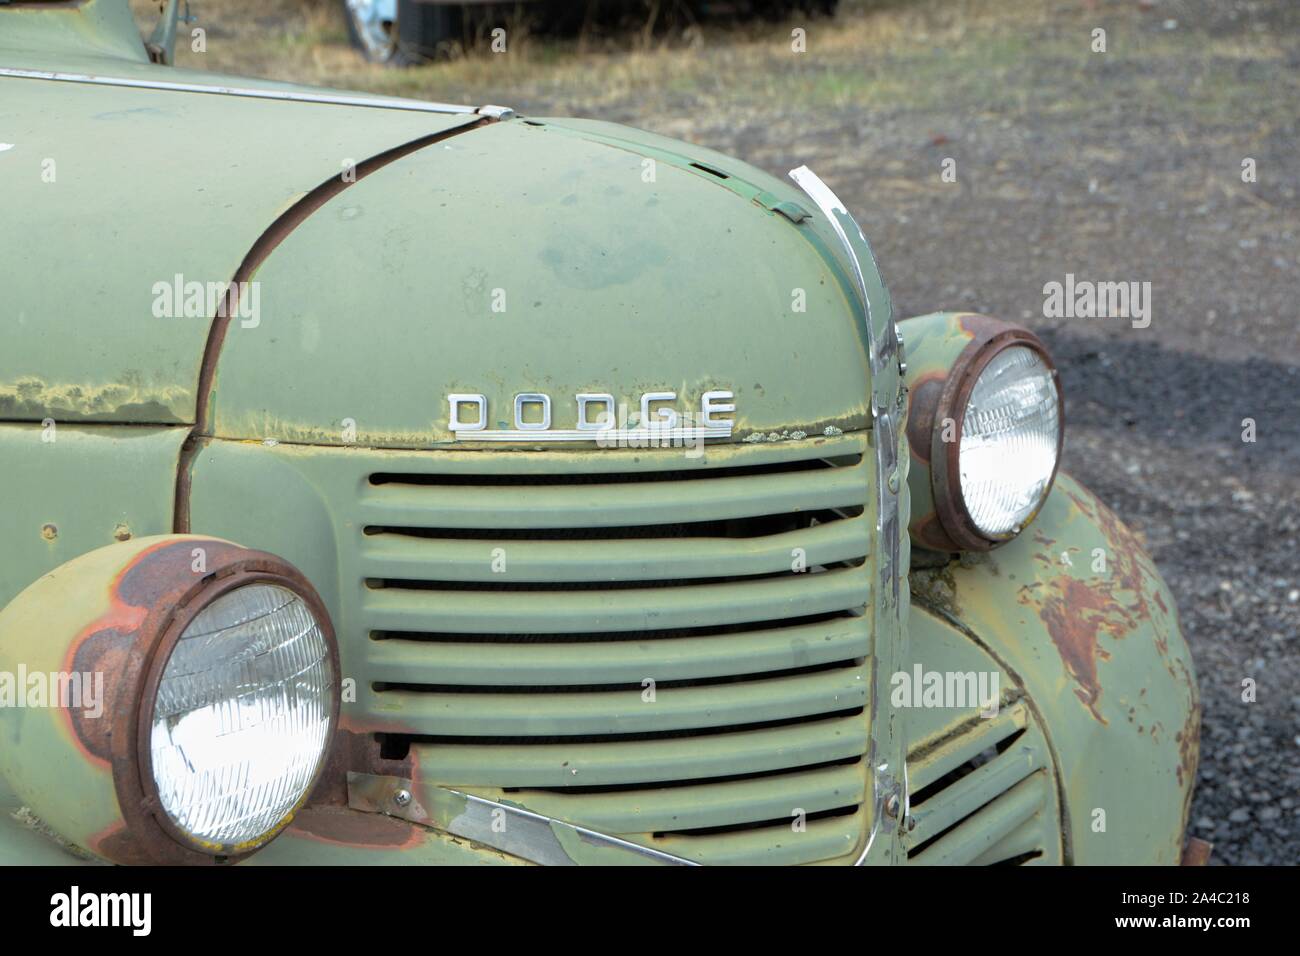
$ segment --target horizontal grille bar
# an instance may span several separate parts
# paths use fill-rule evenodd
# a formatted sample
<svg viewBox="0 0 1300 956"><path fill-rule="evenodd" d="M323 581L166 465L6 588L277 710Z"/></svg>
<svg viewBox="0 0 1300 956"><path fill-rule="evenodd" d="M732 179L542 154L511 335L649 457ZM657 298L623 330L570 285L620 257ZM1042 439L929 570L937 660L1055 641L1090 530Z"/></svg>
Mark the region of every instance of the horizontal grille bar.
<svg viewBox="0 0 1300 956"><path fill-rule="evenodd" d="M431 782L456 787L560 788L578 786L640 785L778 771L860 757L867 748L867 726L861 716L851 715L773 728L658 740L583 743L495 744L414 744L411 749L421 773Z"/></svg>
<svg viewBox="0 0 1300 956"><path fill-rule="evenodd" d="M642 733L718 727L731 727L817 715L865 707L868 690L862 669L853 667L798 676L716 685L658 688L652 703L644 699L642 688L611 691L547 693L438 693L386 690L375 694L375 714L397 713L405 725L442 736L541 736Z"/></svg>
<svg viewBox="0 0 1300 956"><path fill-rule="evenodd" d="M1028 710L1022 702L1000 710L995 717L989 718L974 716L956 733L932 744L921 743L908 755L909 785L914 793L922 791L982 752L1026 728L1028 720Z"/></svg>
<svg viewBox="0 0 1300 956"><path fill-rule="evenodd" d="M525 804L535 812L575 822L600 832L625 836L670 831L684 831L791 818L796 809L808 814L860 805L866 798L866 763L860 760L853 763L775 776L667 788L587 794L568 794L537 790L517 791L477 791L481 797Z"/></svg>
<svg viewBox="0 0 1300 956"><path fill-rule="evenodd" d="M865 457L855 466L754 476L700 478L635 484L582 482L514 487L464 485L430 486L392 482L363 487L360 516L367 527L451 528L481 529L601 527L699 522L866 506L869 485Z"/></svg>
<svg viewBox="0 0 1300 956"><path fill-rule="evenodd" d="M669 588L634 588L592 591L539 592L377 588L367 590L363 599L363 614L371 630L424 632L434 630L467 633L542 633L632 631L696 627L751 621L771 621L863 607L870 598L868 577L857 569L842 569L731 583Z"/></svg>
<svg viewBox="0 0 1300 956"><path fill-rule="evenodd" d="M674 538L532 540L431 538L389 533L367 535L363 540L362 565L369 578L418 579L437 581L510 582L538 582L641 581L716 576L722 569L729 576L790 572L796 559L808 567L858 560L868 554L870 526L862 516L777 534L745 538L701 537L685 540Z"/></svg>
<svg viewBox="0 0 1300 956"><path fill-rule="evenodd" d="M1041 767L1041 757L1035 749L1017 742L943 791L942 799L928 801L912 811L916 826L909 834L911 841L918 845L939 834L976 811Z"/></svg>
<svg viewBox="0 0 1300 956"><path fill-rule="evenodd" d="M766 827L709 836L673 835L653 840L649 845L659 850L684 857L705 865L798 865L831 860L854 852L867 828L867 816L863 808L854 813L807 821L805 829L795 831L788 815L780 822Z"/></svg>
<svg viewBox="0 0 1300 956"><path fill-rule="evenodd" d="M648 676L662 682L794 669L867 656L870 649L869 621L863 617L852 617L806 625L745 632L616 641L525 642L421 641L397 639L378 641L368 651L371 678L380 682L492 686L551 686L605 684L638 684Z"/></svg>

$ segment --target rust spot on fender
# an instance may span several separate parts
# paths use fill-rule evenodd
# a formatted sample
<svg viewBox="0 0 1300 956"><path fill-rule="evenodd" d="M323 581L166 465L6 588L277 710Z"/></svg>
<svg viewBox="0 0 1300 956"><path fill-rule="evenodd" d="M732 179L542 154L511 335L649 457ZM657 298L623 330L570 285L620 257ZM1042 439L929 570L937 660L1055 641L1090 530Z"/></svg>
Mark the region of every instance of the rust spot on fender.
<svg viewBox="0 0 1300 956"><path fill-rule="evenodd" d="M1104 724L1108 723L1097 708L1102 693L1097 671L1097 659L1108 659L1111 655L1098 645L1099 632L1110 624L1109 616L1113 605L1108 593L1073 577L1063 577L1049 583L1050 594L1042 601L1039 614L1068 671L1077 684L1076 695L1098 721ZM1021 604L1034 603L1022 587Z"/></svg>
<svg viewBox="0 0 1300 956"><path fill-rule="evenodd" d="M1100 712L1101 685L1097 673L1097 661L1109 659L1109 654L1098 641L1103 633L1116 640L1124 638L1144 621L1152 622L1154 642L1172 675L1178 676L1168 657L1168 607L1153 582L1159 580L1154 564L1135 535L1101 502L1070 493L1074 507L1098 528L1106 544L1108 571L1085 580L1063 573L1021 589L1018 600L1023 605L1036 607L1067 669L1077 685L1076 695L1099 723L1109 723ZM1035 532L1036 540L1045 547L1055 543ZM1036 555L1045 567L1055 564L1048 555ZM1161 609L1159 615L1152 614L1152 603Z"/></svg>
<svg viewBox="0 0 1300 956"><path fill-rule="evenodd" d="M989 338L1009 328L1022 329L1020 325L1003 320L996 319L979 313L964 313L956 316L959 326L971 339L984 338Z"/></svg>
<svg viewBox="0 0 1300 956"><path fill-rule="evenodd" d="M1214 845L1198 837L1189 837L1183 850L1180 863L1183 866L1204 866L1208 864Z"/></svg>
<svg viewBox="0 0 1300 956"><path fill-rule="evenodd" d="M1176 774L1180 786L1188 786L1194 782L1199 759L1199 736L1201 717L1201 707L1198 695L1195 694L1195 684L1192 682L1193 701L1183 726L1175 735L1175 740L1178 746L1178 763Z"/></svg>

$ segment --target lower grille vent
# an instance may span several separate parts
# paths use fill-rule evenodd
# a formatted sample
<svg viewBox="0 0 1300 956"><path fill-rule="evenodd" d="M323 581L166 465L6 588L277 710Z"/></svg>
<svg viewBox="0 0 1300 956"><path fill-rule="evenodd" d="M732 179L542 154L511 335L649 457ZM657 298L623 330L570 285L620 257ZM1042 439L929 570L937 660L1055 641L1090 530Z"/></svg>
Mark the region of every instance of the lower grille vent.
<svg viewBox="0 0 1300 956"><path fill-rule="evenodd" d="M1024 865L1060 855L1055 796L1046 744L1023 700L1004 705L996 716L987 719L976 715L935 738L919 743L908 756L911 815L915 824L907 833L909 863L924 864Z"/></svg>

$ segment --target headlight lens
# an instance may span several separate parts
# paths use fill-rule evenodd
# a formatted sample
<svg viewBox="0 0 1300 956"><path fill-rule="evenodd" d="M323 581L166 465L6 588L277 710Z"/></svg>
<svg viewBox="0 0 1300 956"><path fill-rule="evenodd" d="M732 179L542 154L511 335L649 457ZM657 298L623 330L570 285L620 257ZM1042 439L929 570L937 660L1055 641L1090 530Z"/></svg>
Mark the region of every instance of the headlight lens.
<svg viewBox="0 0 1300 956"><path fill-rule="evenodd" d="M1046 497L1056 469L1060 428L1060 401L1053 370L1038 352L1020 344L999 351L982 370L971 392L963 417L958 458L961 498L972 523L980 533L992 539L1003 539L1018 533Z"/></svg>
<svg viewBox="0 0 1300 956"><path fill-rule="evenodd" d="M207 847L247 847L271 838L312 786L329 747L336 680L329 641L306 601L292 590L275 584L251 583L219 596L197 614L175 643L161 675L153 705L150 738L151 769L159 801L172 824L192 841Z"/></svg>

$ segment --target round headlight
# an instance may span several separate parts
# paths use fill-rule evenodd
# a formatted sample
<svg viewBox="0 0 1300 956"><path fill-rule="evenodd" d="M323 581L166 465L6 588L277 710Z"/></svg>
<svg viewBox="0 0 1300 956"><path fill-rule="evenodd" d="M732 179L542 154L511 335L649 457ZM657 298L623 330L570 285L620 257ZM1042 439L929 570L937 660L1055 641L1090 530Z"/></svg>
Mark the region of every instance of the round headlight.
<svg viewBox="0 0 1300 956"><path fill-rule="evenodd" d="M223 594L205 605L179 634L158 676L156 693L141 729L149 734L147 757L159 804L176 831L200 847L216 851L256 847L274 835L306 795L321 769L332 729L335 677L329 641L305 598L283 585L254 582Z"/></svg>
<svg viewBox="0 0 1300 956"><path fill-rule="evenodd" d="M1054 374L1044 355L1024 345L1014 345L995 354L979 374L963 412L958 457L961 499L972 523L980 533L993 540L1009 538L1018 532L1038 509L1047 494L1057 465L1060 431L1060 402Z"/></svg>
<svg viewBox="0 0 1300 956"><path fill-rule="evenodd" d="M1057 371L1044 345L1032 332L1015 324L975 314L922 316L915 370L909 355L909 433L915 453L924 446L909 482L916 481L911 535L920 546L939 551L985 551L1016 536L1034 518L1050 492L1062 450L1064 416Z"/></svg>

